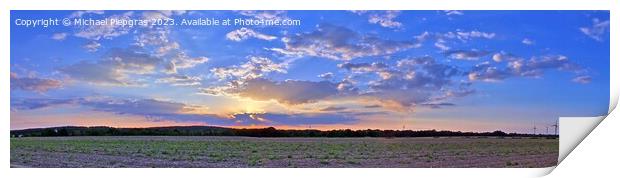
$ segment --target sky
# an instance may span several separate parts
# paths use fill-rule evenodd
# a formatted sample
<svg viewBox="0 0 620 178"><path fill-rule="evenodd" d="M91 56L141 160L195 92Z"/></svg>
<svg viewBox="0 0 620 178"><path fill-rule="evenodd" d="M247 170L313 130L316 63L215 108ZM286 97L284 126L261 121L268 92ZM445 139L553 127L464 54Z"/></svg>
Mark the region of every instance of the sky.
<svg viewBox="0 0 620 178"><path fill-rule="evenodd" d="M209 125L242 128L275 127L285 129L389 129L481 131L501 131L525 133L546 133L561 116L601 116L608 112L610 72L609 11L11 11L10 68L11 129L68 126L151 127L160 126ZM141 25L96 24L92 25L58 25L30 27L23 26L24 19L92 19L122 22L144 20L157 24ZM206 19L218 20L235 19L288 23L277 24L227 24L211 25L183 23Z"/></svg>

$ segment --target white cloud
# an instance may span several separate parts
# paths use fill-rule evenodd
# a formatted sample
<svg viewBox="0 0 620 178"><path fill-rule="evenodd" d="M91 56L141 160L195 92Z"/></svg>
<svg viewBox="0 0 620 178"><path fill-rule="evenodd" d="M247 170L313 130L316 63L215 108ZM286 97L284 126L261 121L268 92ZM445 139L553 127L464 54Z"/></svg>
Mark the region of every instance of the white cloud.
<svg viewBox="0 0 620 178"><path fill-rule="evenodd" d="M242 97L262 101L274 100L280 103L288 105L294 105L314 103L327 100L353 100L367 104L379 104L384 108L396 111L408 111L414 106L437 107L450 105L442 101L457 97L461 97L474 93L464 85L460 85L451 78L463 75L456 67L438 63L433 58L427 57L399 60L394 67L381 62L367 63L343 63L338 66L350 72L339 82L330 82L335 76L331 73L326 73L318 76L327 79L319 82L294 80L275 81L266 79L265 73L277 71L270 69L266 70L252 69L255 64L248 62L246 67L235 66L226 68L217 68L211 71L220 79L228 81L225 85L215 86L201 89L200 93L211 95L222 95ZM362 78L370 79L370 81L358 81L352 80L358 76Z"/></svg>
<svg viewBox="0 0 620 178"><path fill-rule="evenodd" d="M153 47L156 52L158 56L163 56L173 51L180 49L180 45L175 41L171 40L169 36L171 32L169 28L163 27L155 27L153 28L143 28L138 35L135 36L135 45L142 47Z"/></svg>
<svg viewBox="0 0 620 178"><path fill-rule="evenodd" d="M547 55L543 56L537 56L533 57L529 60L526 61L522 60L513 61L513 62L508 64L511 70L521 76L536 77L541 77L544 70L549 69L554 69L564 71L577 72L581 70L581 67L571 62L566 56L560 55Z"/></svg>
<svg viewBox="0 0 620 178"><path fill-rule="evenodd" d="M68 35L67 33L54 33L51 37L51 39L59 41L61 41L65 40Z"/></svg>
<svg viewBox="0 0 620 178"><path fill-rule="evenodd" d="M468 90L454 85L453 77L460 76L461 72L454 66L437 63L433 58L427 56L425 57L398 60L395 66L385 64L376 62L372 63L345 63L338 66L351 72L348 78L356 78L358 74L362 78L371 79L367 82L357 82L352 88L356 89L352 91L358 91L357 97L367 100L377 101L385 108L402 111L407 110L414 106L442 101L457 96L445 96L447 92L462 91Z"/></svg>
<svg viewBox="0 0 620 178"><path fill-rule="evenodd" d="M132 27L128 26L117 25L110 23L100 25L80 26L80 29L74 34L75 36L91 40L110 39L123 35L128 34ZM128 12L123 14L110 16L108 19L123 20L131 20L132 13Z"/></svg>
<svg viewBox="0 0 620 178"><path fill-rule="evenodd" d="M205 57L190 57L185 54L186 53L181 52L179 53L178 53L176 57L172 59L172 61L174 64L176 68L182 68L180 69L187 68L191 68L197 65L205 63L209 61L209 58Z"/></svg>
<svg viewBox="0 0 620 178"><path fill-rule="evenodd" d="M372 63L347 63L339 64L338 67L349 70L349 71L362 73L373 72L379 72L384 71L388 69L388 66L384 63L379 62L376 62Z"/></svg>
<svg viewBox="0 0 620 178"><path fill-rule="evenodd" d="M168 59L165 63L165 72L169 74L176 73L178 68L179 69L191 68L209 61L208 57L201 56L197 57L192 57L182 50L181 45L170 37L171 30L166 27L158 27L154 28L145 28L141 29L140 34L135 36L135 45L144 48L154 51L154 55L161 58ZM182 13L174 11L171 12L165 11L170 14L163 13L164 15L168 15L178 13ZM152 13L162 13L159 11L155 11Z"/></svg>
<svg viewBox="0 0 620 178"><path fill-rule="evenodd" d="M535 42L533 40L526 38L525 37L522 41L523 44L528 45L533 45Z"/></svg>
<svg viewBox="0 0 620 178"><path fill-rule="evenodd" d="M593 21L593 25L590 27L582 27L581 26L580 31L589 37L597 41L604 41L604 36L609 30L610 20L602 21L596 18L595 18L591 21Z"/></svg>
<svg viewBox="0 0 620 178"><path fill-rule="evenodd" d="M322 57L337 60L350 60L356 58L362 57L384 55L391 54L408 49L421 46L418 41L399 41L385 40L372 36L362 36L347 28L325 24L319 26L316 31L308 33L298 34L289 38L281 38L285 45L284 49L275 48L271 50L288 55L295 55L300 56L304 55Z"/></svg>
<svg viewBox="0 0 620 178"><path fill-rule="evenodd" d="M586 75L580 75L582 76L578 76L572 79L572 81L577 83L584 84L590 83L592 79L590 76Z"/></svg>
<svg viewBox="0 0 620 178"><path fill-rule="evenodd" d="M487 62L483 62L483 63L475 65L472 70L471 70L467 76L470 81L476 81L495 82L503 80L509 77L513 76L513 74L509 71L493 66L489 63Z"/></svg>
<svg viewBox="0 0 620 178"><path fill-rule="evenodd" d="M590 76L586 75L587 70L582 69L582 67L569 60L568 57L561 55L555 55L535 56L527 60L520 57L502 53L498 53L494 55L494 60L497 58L498 63L493 64L486 62L481 63L473 67L468 73L468 79L471 81L485 81L489 82L500 81L510 77L529 77L538 78L542 77L547 70L553 70L569 72L583 76L574 78L573 81L579 83L586 83L591 80ZM506 68L499 68L501 67L496 65L504 61L508 62Z"/></svg>
<svg viewBox="0 0 620 178"><path fill-rule="evenodd" d="M215 68L211 69L211 73L220 80L228 80L230 79L235 82L241 83L245 83L245 81L262 77L265 75L273 72L286 73L286 64L280 63L276 63L267 58L262 57L250 56L249 61L243 64L234 66L226 67Z"/></svg>
<svg viewBox="0 0 620 178"><path fill-rule="evenodd" d="M15 73L11 72L10 75L10 86L12 90L15 89L23 90L28 91L32 91L41 93L46 92L52 89L56 89L61 87L62 83L58 80L49 79L33 77L20 77Z"/></svg>
<svg viewBox="0 0 620 178"><path fill-rule="evenodd" d="M496 35L495 33L491 33L478 31L473 30L475 31L458 31L454 34L450 32L446 34L444 34L444 37L451 38L455 37L456 38L463 41L467 41L476 38L493 39Z"/></svg>
<svg viewBox="0 0 620 178"><path fill-rule="evenodd" d="M467 31L458 30L454 32L439 33L441 32L425 32L421 35L415 37L421 42L428 40L428 39L435 40L434 45L436 47L442 51L447 51L453 48L449 46L456 42L466 43L472 40L479 39L486 39L488 40L496 38L496 34L491 32L484 32L475 30Z"/></svg>
<svg viewBox="0 0 620 178"><path fill-rule="evenodd" d="M286 15L286 11L281 11L275 10L277 11L272 10L262 11L249 10L245 10L243 11L238 11L240 15L246 16L261 20L280 20L287 19Z"/></svg>
<svg viewBox="0 0 620 178"><path fill-rule="evenodd" d="M364 15L368 14L368 22L372 24L377 24L383 27L390 28L400 28L404 25L400 22L394 20L399 16L400 12L401 11L363 11L365 10L358 11L352 10L354 11L349 11L358 15Z"/></svg>
<svg viewBox="0 0 620 178"><path fill-rule="evenodd" d="M449 16L452 15L463 15L465 14L461 11L457 10L444 10L445 14Z"/></svg>
<svg viewBox="0 0 620 178"><path fill-rule="evenodd" d="M316 77L318 77L323 79L328 80L332 79L334 76L335 75L331 72L328 72L321 74Z"/></svg>
<svg viewBox="0 0 620 178"><path fill-rule="evenodd" d="M173 75L171 76L165 77L157 79L155 82L156 83L163 83L170 84L174 86L197 86L201 84L201 78L196 76L178 75Z"/></svg>
<svg viewBox="0 0 620 178"><path fill-rule="evenodd" d="M434 43L434 46L438 48L443 51L447 51L451 49L452 48L446 45L446 41L442 39L438 39L437 42Z"/></svg>
<svg viewBox="0 0 620 178"><path fill-rule="evenodd" d="M495 53L492 57L493 61L497 62L510 61L522 60L522 58L502 51L503 52Z"/></svg>
<svg viewBox="0 0 620 178"><path fill-rule="evenodd" d="M318 101L334 95L338 94L337 85L333 83L325 81L318 82L306 81L288 80L281 82L275 82L264 79L253 79L248 81L245 85L231 91L242 97L251 98L257 100L276 100L281 103L293 105Z"/></svg>
<svg viewBox="0 0 620 178"><path fill-rule="evenodd" d="M176 15L182 15L186 13L186 11L182 10L161 10L159 11L146 11L142 13L142 18L147 20L162 19L167 19L172 17Z"/></svg>
<svg viewBox="0 0 620 178"><path fill-rule="evenodd" d="M69 18L80 18L84 15L90 14L103 15L104 13L104 11L102 10L86 10L84 11L77 11L73 12L70 16L69 14Z"/></svg>
<svg viewBox="0 0 620 178"><path fill-rule="evenodd" d="M453 59L464 60L478 60L478 59L487 55L491 53L487 51L475 50L455 50L453 51L449 51L445 52L447 56Z"/></svg>
<svg viewBox="0 0 620 178"><path fill-rule="evenodd" d="M368 21L373 24L378 24L382 26L382 27L393 28L400 28L402 27L402 23L393 20L400 14L400 11L386 11L383 13L377 13L369 15L369 17Z"/></svg>
<svg viewBox="0 0 620 178"><path fill-rule="evenodd" d="M91 41L82 46L88 51L90 52L94 52L98 51L98 50L101 46L101 44L95 41Z"/></svg>
<svg viewBox="0 0 620 178"><path fill-rule="evenodd" d="M251 37L263 40L271 41L272 40L277 39L277 37L260 33L253 30L244 27L230 32L225 35L228 40L237 41L237 42L245 40Z"/></svg>
<svg viewBox="0 0 620 178"><path fill-rule="evenodd" d="M134 79L131 79L130 75L150 74L155 73L157 69L163 65L163 59L155 57L141 51L121 49L114 49L109 51L107 56L100 60L94 61L85 60L59 69L62 72L74 79L88 82L93 84L112 85L131 86L140 85L140 83Z"/></svg>

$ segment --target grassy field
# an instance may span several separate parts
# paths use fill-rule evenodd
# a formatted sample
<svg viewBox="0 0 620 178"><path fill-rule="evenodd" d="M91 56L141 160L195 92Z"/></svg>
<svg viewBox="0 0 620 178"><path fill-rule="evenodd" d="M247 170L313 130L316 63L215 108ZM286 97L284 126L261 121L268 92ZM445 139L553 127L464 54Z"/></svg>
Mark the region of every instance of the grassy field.
<svg viewBox="0 0 620 178"><path fill-rule="evenodd" d="M10 142L10 162L13 167L547 167L556 165L558 154L558 139L504 138L262 138L240 137L205 137L125 136L123 137L70 137L12 138Z"/></svg>

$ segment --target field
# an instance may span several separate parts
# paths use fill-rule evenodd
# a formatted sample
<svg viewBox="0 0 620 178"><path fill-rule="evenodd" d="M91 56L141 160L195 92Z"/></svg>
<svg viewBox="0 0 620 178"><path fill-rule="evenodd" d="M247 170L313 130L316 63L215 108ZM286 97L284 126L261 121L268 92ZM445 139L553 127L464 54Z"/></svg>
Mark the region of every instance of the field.
<svg viewBox="0 0 620 178"><path fill-rule="evenodd" d="M10 138L10 161L12 167L547 167L556 165L558 154L558 140L538 138L444 138L274 138L228 137L152 136L125 136L121 137L44 137Z"/></svg>

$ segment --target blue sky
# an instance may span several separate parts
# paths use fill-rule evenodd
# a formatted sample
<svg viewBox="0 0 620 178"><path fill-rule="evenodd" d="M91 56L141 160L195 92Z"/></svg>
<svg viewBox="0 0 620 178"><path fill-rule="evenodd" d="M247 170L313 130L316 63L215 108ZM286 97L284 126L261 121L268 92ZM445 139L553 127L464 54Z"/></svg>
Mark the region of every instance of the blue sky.
<svg viewBox="0 0 620 178"><path fill-rule="evenodd" d="M532 127L545 128L561 116L596 116L606 114L609 102L609 11L11 11L11 129L72 125L104 125L120 127L141 127L171 125L212 125L236 127L256 127L273 126L281 128L356 129L376 128L385 129L440 129L474 131L532 132ZM299 20L300 25L282 26L113 26L53 26L46 28L29 28L17 25L15 20L40 18L143 19L173 19L178 24L184 19L212 18L229 19Z"/></svg>

